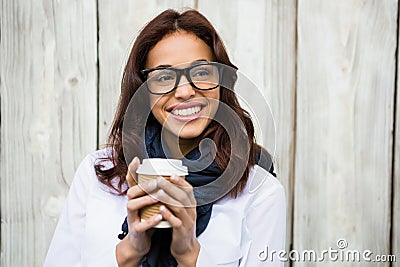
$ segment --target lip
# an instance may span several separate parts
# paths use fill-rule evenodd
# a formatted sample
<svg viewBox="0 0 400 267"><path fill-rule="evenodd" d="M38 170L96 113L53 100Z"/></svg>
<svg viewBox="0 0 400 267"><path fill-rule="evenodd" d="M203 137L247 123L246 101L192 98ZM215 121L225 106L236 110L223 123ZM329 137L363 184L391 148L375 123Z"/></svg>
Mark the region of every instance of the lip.
<svg viewBox="0 0 400 267"><path fill-rule="evenodd" d="M180 103L172 105L165 110L169 112L170 112L176 109L185 109L194 107L199 106L201 106L202 110L204 108L205 104L198 102L186 102L184 103Z"/></svg>
<svg viewBox="0 0 400 267"><path fill-rule="evenodd" d="M173 114L172 112L169 112L168 116L169 116L176 120L180 122L189 122L197 119L202 116L203 113L205 109L205 106L206 105L197 103L196 105L187 106L183 107L183 105L178 105L180 106L175 107L175 109L179 109L188 108L201 105L201 109L198 113L188 116L182 116Z"/></svg>

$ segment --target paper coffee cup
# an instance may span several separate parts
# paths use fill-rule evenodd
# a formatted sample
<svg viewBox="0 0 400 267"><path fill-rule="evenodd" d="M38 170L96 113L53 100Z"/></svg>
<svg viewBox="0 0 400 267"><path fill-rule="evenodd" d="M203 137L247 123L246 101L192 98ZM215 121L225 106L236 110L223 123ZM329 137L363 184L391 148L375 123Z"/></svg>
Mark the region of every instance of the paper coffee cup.
<svg viewBox="0 0 400 267"><path fill-rule="evenodd" d="M182 165L182 161L174 159L154 158L144 159L142 163L138 168L136 172L138 175L138 179L139 185L150 180L155 179L161 176L168 181L172 175L182 176L186 176L188 173L187 167ZM140 216L142 221L146 220L156 214L160 213L159 209L162 204L161 203L157 203L140 209ZM166 228L171 227L168 221L163 220L159 224L154 227L156 228Z"/></svg>

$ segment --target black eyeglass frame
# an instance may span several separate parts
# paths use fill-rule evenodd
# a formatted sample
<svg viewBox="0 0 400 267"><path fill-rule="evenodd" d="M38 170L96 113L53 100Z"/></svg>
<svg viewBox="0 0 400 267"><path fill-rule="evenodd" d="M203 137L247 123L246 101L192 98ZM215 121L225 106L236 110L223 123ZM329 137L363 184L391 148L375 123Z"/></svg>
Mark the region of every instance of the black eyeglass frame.
<svg viewBox="0 0 400 267"><path fill-rule="evenodd" d="M205 91L212 90L220 86L221 82L223 66L221 63L215 62L202 62L195 64L185 68L176 68L168 66L162 66L153 68L145 69L140 71L146 83L146 87L148 91L152 94L158 95L162 95L167 94L175 90L178 86L180 82L182 75L183 74L187 79L190 85L194 88L198 90ZM149 87L147 83L147 79L150 72L157 70L161 70L164 69L169 69L175 71L176 75L176 81L174 87L170 90L166 92L162 93L160 93L152 92ZM190 71L191 69L203 65L212 65L217 67L219 76L219 80L217 85L213 87L205 89L197 87L190 77Z"/></svg>

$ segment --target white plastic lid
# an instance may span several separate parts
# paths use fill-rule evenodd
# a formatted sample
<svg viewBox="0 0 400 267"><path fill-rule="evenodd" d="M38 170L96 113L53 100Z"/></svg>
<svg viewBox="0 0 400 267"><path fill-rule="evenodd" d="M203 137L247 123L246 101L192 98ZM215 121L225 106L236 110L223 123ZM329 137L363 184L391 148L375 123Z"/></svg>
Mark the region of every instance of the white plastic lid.
<svg viewBox="0 0 400 267"><path fill-rule="evenodd" d="M143 159L141 166L140 164L136 172L136 173L140 174L153 175L161 175L168 176L173 175L184 176L188 175L188 171L187 167L182 165L182 161L175 159L153 158L149 159Z"/></svg>

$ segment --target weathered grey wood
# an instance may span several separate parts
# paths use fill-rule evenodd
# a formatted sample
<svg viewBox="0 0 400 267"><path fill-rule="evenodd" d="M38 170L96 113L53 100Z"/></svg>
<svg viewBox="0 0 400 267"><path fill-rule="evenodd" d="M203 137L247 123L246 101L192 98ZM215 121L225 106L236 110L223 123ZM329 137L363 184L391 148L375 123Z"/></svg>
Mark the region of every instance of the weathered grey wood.
<svg viewBox="0 0 400 267"><path fill-rule="evenodd" d="M396 126L396 136L394 140L395 144L395 159L394 163L395 168L394 170L393 193L393 209L392 207L393 212L392 217L393 215L392 222L392 249L391 254L396 255L397 259L396 263L393 263L393 266L400 266L400 223L399 225L400 219L400 136L399 138L400 132L400 109L399 105L400 101L400 95L397 91L397 108L396 119L397 117Z"/></svg>
<svg viewBox="0 0 400 267"><path fill-rule="evenodd" d="M393 267L400 266L400 90L399 92L400 84L400 50L398 46L397 62L397 91L396 108L396 112L395 133L393 141L394 149L394 177L392 191L393 203L392 212L393 210L392 219L392 249L391 254L396 255L397 259L396 263L393 263ZM399 47L400 42L400 38L398 41L398 45ZM400 14L397 15L400 16Z"/></svg>
<svg viewBox="0 0 400 267"><path fill-rule="evenodd" d="M287 216L286 247L288 251L292 243L292 236L293 184L294 148L295 142L294 138L295 122L295 98L296 44L296 1L292 0L277 1L266 1L267 5L265 16L265 35L264 47L265 51L264 60L264 66L265 70L264 83L267 97L271 106L272 112L274 116L275 130L276 157L278 178L282 182L285 189L287 205ZM269 130L267 133L273 134Z"/></svg>
<svg viewBox="0 0 400 267"><path fill-rule="evenodd" d="M1 111L1 255L1 266L42 266L45 255L57 220L64 203L65 196L74 172L84 155L96 148L97 77L96 73L96 1L40 1L4 0L1 5L1 43L0 47Z"/></svg>
<svg viewBox="0 0 400 267"><path fill-rule="evenodd" d="M397 1L369 1L351 0L329 1L307 0L298 2L297 122L296 141L294 226L294 248L299 250L310 249L321 251L330 247L337 249L336 243L339 238L345 238L348 243L348 249L362 251L367 248L375 254L389 254L390 238L390 196L391 178L393 107L397 18ZM293 266L331 266L332 262L326 259L324 263L299 262ZM360 263L348 262L338 262L336 266L365 266L365 261ZM388 266L388 263L374 263L373 266Z"/></svg>
<svg viewBox="0 0 400 267"><path fill-rule="evenodd" d="M251 107L256 107L256 116L261 122L261 133L257 132L259 142L266 146L269 150L275 154L275 162L279 180L283 183L286 190L287 204L287 232L286 245L289 250L291 242L291 222L293 179L293 171L292 167L294 142L294 119L295 71L296 1L292 0L277 1L279 0L269 1L256 0L248 1L219 1L218 10L214 7L212 0L199 0L199 10L205 14L215 26L224 40L232 60L238 67L240 71L247 75L258 87L265 96L265 99L260 99L257 94L246 91L238 93L251 101ZM266 102L271 106L274 122L264 116L269 112ZM221 16L221 10L229 10L229 16Z"/></svg>
<svg viewBox="0 0 400 267"><path fill-rule="evenodd" d="M98 9L99 15L99 51L100 73L99 96L99 144L101 145L105 143L108 135L116 108L120 91L120 85L123 69L130 52L132 44L140 29L150 20L164 10L170 8L181 10L195 6L195 0L171 0L167 1L155 0L146 1L138 0L127 0L119 1L117 5L115 1L107 0L99 0L99 5Z"/></svg>
<svg viewBox="0 0 400 267"><path fill-rule="evenodd" d="M149 1L99 1L99 57L100 63L99 108L97 104L97 52L96 1L41 1L3 0L1 6L0 78L1 118L0 192L1 196L1 266L41 266L72 177L83 156L96 148L96 129L99 128L99 143L104 144L116 106L122 70L133 40L140 28L150 19L166 8L197 7L211 20L225 41L234 63L262 90L271 107L275 120L276 134L272 133L267 120L262 117L260 142L275 152L278 176L286 188L288 207L288 249L291 241L293 173L295 164L294 248L299 250L336 248L336 239L347 238L349 249L370 250L375 254L396 254L399 262L400 242L400 96L397 92L396 136L392 139L396 33L397 1L348 0L332 1L306 0L219 0L217 5L215 0ZM295 48L296 2L298 2L297 108L294 102L296 57ZM392 145L395 145L393 196L393 206L391 210L391 183ZM293 163L295 114L297 114L296 157ZM262 110L264 101L250 96L251 104ZM295 266L322 266L332 264L327 260L325 263L296 263ZM338 262L336 266L352 266L358 264ZM373 263L373 267L389 265ZM390 236L390 219L393 223ZM99 126L95 123L99 115Z"/></svg>

